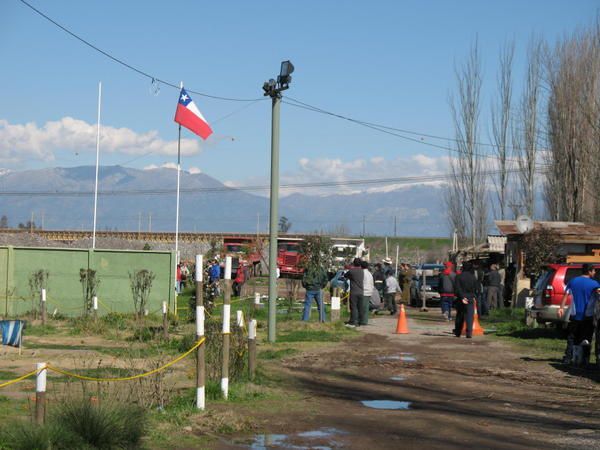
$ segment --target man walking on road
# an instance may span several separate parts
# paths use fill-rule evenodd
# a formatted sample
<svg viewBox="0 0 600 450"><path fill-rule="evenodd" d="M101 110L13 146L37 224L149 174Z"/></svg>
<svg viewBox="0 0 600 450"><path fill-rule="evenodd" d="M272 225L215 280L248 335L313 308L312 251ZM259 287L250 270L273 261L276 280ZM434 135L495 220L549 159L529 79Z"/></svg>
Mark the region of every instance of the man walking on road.
<svg viewBox="0 0 600 450"><path fill-rule="evenodd" d="M466 322L466 338L472 338L474 311L474 304L479 284L473 271L473 267L471 263L464 263L463 270L460 274L456 276L456 281L457 309L454 333L456 337L460 337L465 320Z"/></svg>
<svg viewBox="0 0 600 450"><path fill-rule="evenodd" d="M593 319L593 311L587 312L588 304L593 294L600 289L600 284L594 278L596 271L592 264L585 263L582 267L582 275L572 279L567 283L558 313L559 318L564 317L564 308L569 295L572 295L572 305L570 309L570 315L568 327L568 332L567 345L563 359L563 363L567 364L571 362L573 355L573 345L580 345L584 341L591 343L594 330ZM584 352L584 360L589 363L590 351L590 346L586 345ZM586 316L586 312L590 315Z"/></svg>
<svg viewBox="0 0 600 450"><path fill-rule="evenodd" d="M360 325L359 317L361 304L362 306L363 288L364 272L361 265L361 261L359 258L355 258L352 265L344 275L345 278L350 281L350 294L349 298L350 310L350 319L346 324L347 327L353 328Z"/></svg>
<svg viewBox="0 0 600 450"><path fill-rule="evenodd" d="M375 289L373 276L369 270L369 265L367 261L362 261L361 266L363 270L363 295L361 304L359 310L359 325L363 326L368 325L369 311L369 306L373 293Z"/></svg>
<svg viewBox="0 0 600 450"><path fill-rule="evenodd" d="M454 271L452 262L449 261L444 264L446 269L439 275L439 280L438 287L440 295L440 299L442 314L446 320L450 321L452 318L452 310L455 298L455 284L456 274Z"/></svg>

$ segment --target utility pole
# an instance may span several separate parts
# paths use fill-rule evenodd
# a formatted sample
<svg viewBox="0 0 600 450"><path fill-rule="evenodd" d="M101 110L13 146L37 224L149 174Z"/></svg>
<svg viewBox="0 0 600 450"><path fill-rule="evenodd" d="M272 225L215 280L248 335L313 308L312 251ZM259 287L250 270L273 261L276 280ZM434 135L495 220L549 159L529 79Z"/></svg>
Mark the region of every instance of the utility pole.
<svg viewBox="0 0 600 450"><path fill-rule="evenodd" d="M367 216L363 215L363 220L362 235L363 239L365 237L366 221L366 217Z"/></svg>
<svg viewBox="0 0 600 450"><path fill-rule="evenodd" d="M45 229L44 228L45 211L43 210L42 209L41 216L41 230Z"/></svg>
<svg viewBox="0 0 600 450"><path fill-rule="evenodd" d="M148 218L148 232L151 232L152 230L152 214L150 211Z"/></svg>
<svg viewBox="0 0 600 450"><path fill-rule="evenodd" d="M140 211L138 214L138 239L140 238L141 232L141 226L142 214Z"/></svg>
<svg viewBox="0 0 600 450"><path fill-rule="evenodd" d="M397 237L397 216L394 216L394 237Z"/></svg>
<svg viewBox="0 0 600 450"><path fill-rule="evenodd" d="M32 210L31 214L30 227L30 233L33 233L34 221L34 213Z"/></svg>
<svg viewBox="0 0 600 450"><path fill-rule="evenodd" d="M269 342L275 342L276 338L277 280L277 250L279 191L279 127L281 95L282 91L288 89L291 81L291 74L295 70L290 60L281 62L280 74L276 80L270 79L263 84L264 95L272 98L272 124L271 147L271 170L270 193L269 248L269 282L268 315L268 338Z"/></svg>

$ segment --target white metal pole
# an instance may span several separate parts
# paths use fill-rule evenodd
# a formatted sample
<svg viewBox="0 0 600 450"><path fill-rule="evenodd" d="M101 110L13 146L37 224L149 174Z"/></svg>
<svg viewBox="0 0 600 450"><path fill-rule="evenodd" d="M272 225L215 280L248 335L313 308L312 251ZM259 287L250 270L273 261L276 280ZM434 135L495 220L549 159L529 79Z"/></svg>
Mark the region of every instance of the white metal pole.
<svg viewBox="0 0 600 450"><path fill-rule="evenodd" d="M177 266L179 263L178 234L179 234L179 216L180 194L180 170L181 154L180 150L181 132L181 125L179 125L178 130L178 144L177 149L178 153L177 158L177 176L176 199L176 214L175 237L175 267L174 274L175 296L175 300L174 304L175 314L177 317L177 298L178 294L177 289ZM183 89L183 82L180 82L180 89Z"/></svg>
<svg viewBox="0 0 600 450"><path fill-rule="evenodd" d="M94 198L93 226L93 235L92 248L95 249L96 239L97 213L98 182L99 164L100 137L101 104L102 85L99 81L98 92L98 100L97 123L97 129L96 152L95 181Z"/></svg>
<svg viewBox="0 0 600 450"><path fill-rule="evenodd" d="M388 251L388 240L386 235L385 240L385 244L386 258L390 257L389 256Z"/></svg>
<svg viewBox="0 0 600 450"><path fill-rule="evenodd" d="M397 245L396 250L396 254L395 271L395 275L397 278L398 274L398 268L399 250L399 245Z"/></svg>

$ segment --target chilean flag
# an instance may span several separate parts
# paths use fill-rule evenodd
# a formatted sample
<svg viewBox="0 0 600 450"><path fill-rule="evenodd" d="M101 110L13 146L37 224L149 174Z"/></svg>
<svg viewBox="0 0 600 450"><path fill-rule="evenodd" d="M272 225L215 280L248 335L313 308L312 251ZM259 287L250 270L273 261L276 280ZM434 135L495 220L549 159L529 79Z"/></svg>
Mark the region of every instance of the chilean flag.
<svg viewBox="0 0 600 450"><path fill-rule="evenodd" d="M210 126L191 98L182 87L180 94L175 116L174 121L206 140L213 132Z"/></svg>

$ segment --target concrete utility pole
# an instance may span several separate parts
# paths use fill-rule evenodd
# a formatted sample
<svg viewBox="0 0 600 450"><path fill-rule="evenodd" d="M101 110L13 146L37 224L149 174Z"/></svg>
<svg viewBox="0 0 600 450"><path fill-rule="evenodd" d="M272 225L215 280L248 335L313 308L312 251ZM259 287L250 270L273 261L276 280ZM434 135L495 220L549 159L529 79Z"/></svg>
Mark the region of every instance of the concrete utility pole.
<svg viewBox="0 0 600 450"><path fill-rule="evenodd" d="M365 237L366 225L366 217L367 216L363 215L363 224L362 235L363 239Z"/></svg>
<svg viewBox="0 0 600 450"><path fill-rule="evenodd" d="M277 245L278 223L279 183L279 124L280 112L281 92L289 88L289 84L291 81L291 74L295 70L290 60L281 62L281 70L277 80L271 79L263 84L264 95L272 97L272 125L271 148L271 174L270 195L269 246L269 288L268 311L268 338L269 342L275 342L276 338L276 312L277 290Z"/></svg>

